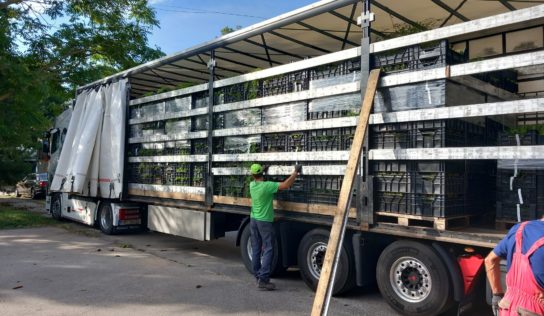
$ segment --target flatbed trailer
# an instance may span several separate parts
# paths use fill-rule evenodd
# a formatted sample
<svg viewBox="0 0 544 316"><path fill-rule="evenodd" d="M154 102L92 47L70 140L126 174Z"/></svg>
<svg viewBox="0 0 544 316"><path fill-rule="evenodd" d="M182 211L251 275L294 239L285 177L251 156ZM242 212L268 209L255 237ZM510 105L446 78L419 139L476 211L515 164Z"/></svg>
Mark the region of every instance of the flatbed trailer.
<svg viewBox="0 0 544 316"><path fill-rule="evenodd" d="M88 190L73 191L74 176L57 171L56 162L61 156L62 140L69 130L65 116L52 131L51 148L51 178L58 177L59 187L50 190L47 206L53 215L99 226L106 233L142 226L155 231L203 240L223 237L226 231L239 231L237 240L245 266L251 271L248 219L251 202L247 195L247 165L254 161L270 164L269 176L276 180L290 173L295 162L305 165L298 183L311 182L320 177L342 177L351 145L349 131L357 125L357 115L370 69L376 66L376 56L394 55L406 48L428 49L443 54L429 63L422 63L423 53L404 62L381 66L385 73L379 84L380 91L426 83L425 95L414 97L418 104L434 97L427 83L443 80L444 87L460 89L441 105L374 112L369 118L369 129L377 125L459 120L480 123L489 118L506 126L515 126L519 117L530 118L535 125L541 125L544 108L544 4L518 8L506 1L498 1L471 20L396 38L371 43L371 37L386 36L378 27L386 16L392 16L416 28L423 27L399 13L405 4L384 5L375 1L322 1L309 6L79 88L78 95L124 82L126 97L124 118L116 123L125 131L114 148L124 148L116 159L122 163L118 176L108 178L109 194L91 189L92 177L85 179ZM495 222L495 195L484 208L454 214L386 211L376 206L375 180L371 165L376 162L428 162L515 161L539 167L544 158L544 146L537 144L498 145L373 148L367 136L361 159L334 293L343 293L356 285L363 286L378 283L383 296L393 308L406 315L435 315L453 308L466 309L487 285L481 269L482 259L516 221ZM289 267L298 266L304 281L315 290L326 248L327 234L335 209L334 189L319 186L323 196L300 200L297 192L276 200L276 239L273 271L278 274ZM268 135L276 135L287 142L306 137L304 145L281 145L284 150L271 150L262 143ZM320 146L337 135L320 133L325 130L339 130L340 145L335 149L310 149L309 138ZM483 40L499 40L501 52L470 51ZM512 82L491 79L482 74L512 70L521 76ZM408 12L434 5L434 11L448 6L441 2L421 0ZM525 35L532 46L514 49L508 40ZM481 267L476 275L468 275L461 263L472 259ZM339 21L347 23L341 37L329 29ZM451 49L464 46L461 60L450 60ZM507 7L509 12L488 16L490 12L500 13L496 6ZM459 19L462 14L450 7L449 14ZM173 90L146 96L165 86ZM242 179L240 188L231 184ZM412 284L408 276L414 276L417 282ZM383 96L374 103L385 102ZM188 87L176 89L181 83Z"/></svg>

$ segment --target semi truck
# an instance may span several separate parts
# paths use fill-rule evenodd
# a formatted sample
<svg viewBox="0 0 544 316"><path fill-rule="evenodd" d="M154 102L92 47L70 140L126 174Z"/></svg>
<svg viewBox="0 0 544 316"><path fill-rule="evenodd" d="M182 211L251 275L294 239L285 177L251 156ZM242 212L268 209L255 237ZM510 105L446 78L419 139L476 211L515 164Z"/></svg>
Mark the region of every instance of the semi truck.
<svg viewBox="0 0 544 316"><path fill-rule="evenodd" d="M251 203L248 191L250 165L256 161L268 166L267 180L282 181L298 162L304 169L292 188L277 194L274 205L276 211L273 274L279 275L290 267L298 267L303 281L314 290L320 275L330 229L370 69L380 68L382 72L368 125L349 210L346 235L341 247L333 294L342 294L358 286L377 284L385 300L402 315L437 315L453 309L466 310L485 295L487 282L483 270L483 258L516 222L544 216L543 187L544 37L544 5L536 1L414 1L324 0L78 88L73 106L57 118L48 139L50 185L46 205L52 216L96 226L107 235L126 230L143 229L205 241L224 237L226 232L237 231L236 245L240 246L242 262L250 272L252 259L248 225Z"/></svg>

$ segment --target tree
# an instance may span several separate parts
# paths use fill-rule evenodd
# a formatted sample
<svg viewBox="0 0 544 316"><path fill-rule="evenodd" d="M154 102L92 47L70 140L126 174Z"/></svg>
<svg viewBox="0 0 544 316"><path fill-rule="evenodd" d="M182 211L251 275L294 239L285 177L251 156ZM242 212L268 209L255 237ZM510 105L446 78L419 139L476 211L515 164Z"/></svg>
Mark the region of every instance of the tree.
<svg viewBox="0 0 544 316"><path fill-rule="evenodd" d="M227 26L226 26L220 30L221 35L225 35L241 29L242 27L239 25L238 25L234 28Z"/></svg>
<svg viewBox="0 0 544 316"><path fill-rule="evenodd" d="M6 166L21 160L27 151L19 149L36 146L37 139L49 126L52 118L60 112L63 103L73 98L77 87L120 71L160 57L164 55L157 47L148 47L148 36L152 28L159 26L153 10L148 7L147 0L0 0L0 112L0 165ZM0 167L0 184L13 181L22 171Z"/></svg>

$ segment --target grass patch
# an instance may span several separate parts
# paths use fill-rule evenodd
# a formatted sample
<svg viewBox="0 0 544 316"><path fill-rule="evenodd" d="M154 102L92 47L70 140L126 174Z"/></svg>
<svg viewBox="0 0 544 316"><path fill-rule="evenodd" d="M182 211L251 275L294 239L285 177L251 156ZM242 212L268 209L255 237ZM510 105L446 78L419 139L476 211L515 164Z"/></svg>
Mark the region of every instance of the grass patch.
<svg viewBox="0 0 544 316"><path fill-rule="evenodd" d="M53 219L42 214L33 212L26 210L17 209L9 207L0 206L0 229L8 229L21 228L36 227L54 225L58 222Z"/></svg>

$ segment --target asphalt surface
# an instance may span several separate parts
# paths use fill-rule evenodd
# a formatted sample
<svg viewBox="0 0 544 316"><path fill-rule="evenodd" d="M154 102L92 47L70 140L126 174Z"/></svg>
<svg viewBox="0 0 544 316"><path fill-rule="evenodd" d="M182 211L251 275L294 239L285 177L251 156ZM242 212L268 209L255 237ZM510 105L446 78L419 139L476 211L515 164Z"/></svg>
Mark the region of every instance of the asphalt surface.
<svg viewBox="0 0 544 316"><path fill-rule="evenodd" d="M202 242L156 233L149 233L129 235L106 236L94 229L74 223L66 223L60 227L8 230L0 230L0 315L219 315L309 315L315 294L302 281L297 271L289 271L286 276L273 280L279 289L271 292L258 291L253 278L242 264L238 248L234 244L235 234L230 234L225 238L208 242ZM397 315L385 302L376 289L359 289L341 297L332 299L329 315ZM24 205L31 211L42 212L43 201L0 198L0 203L7 203L18 206Z"/></svg>

